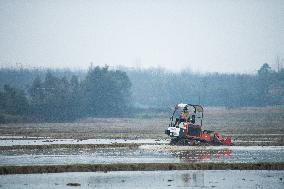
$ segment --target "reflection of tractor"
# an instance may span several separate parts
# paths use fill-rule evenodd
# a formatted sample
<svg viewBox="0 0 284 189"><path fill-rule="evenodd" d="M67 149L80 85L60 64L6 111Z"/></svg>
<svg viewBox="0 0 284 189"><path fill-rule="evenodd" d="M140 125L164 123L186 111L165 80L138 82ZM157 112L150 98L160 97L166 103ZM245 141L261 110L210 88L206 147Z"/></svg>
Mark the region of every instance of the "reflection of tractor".
<svg viewBox="0 0 284 189"><path fill-rule="evenodd" d="M177 104L173 113L171 117L171 122L168 128L165 133L171 137L172 137L171 144L190 145L206 144L219 145L232 145L231 137L223 137L217 132L206 130L202 130L203 109L201 105L183 104ZM174 121L174 116L176 118Z"/></svg>
<svg viewBox="0 0 284 189"><path fill-rule="evenodd" d="M224 159L230 157L232 154L232 150L228 149L212 150L201 149L197 150L196 149L194 150L182 151L173 155L179 157L182 161L189 162L194 162L211 161L215 161L220 159Z"/></svg>

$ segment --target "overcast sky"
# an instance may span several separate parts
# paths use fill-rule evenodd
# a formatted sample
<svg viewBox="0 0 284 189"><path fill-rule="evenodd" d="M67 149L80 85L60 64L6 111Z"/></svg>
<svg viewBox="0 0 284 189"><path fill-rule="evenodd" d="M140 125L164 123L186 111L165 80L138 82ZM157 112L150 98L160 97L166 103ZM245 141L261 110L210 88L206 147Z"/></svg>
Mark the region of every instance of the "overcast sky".
<svg viewBox="0 0 284 189"><path fill-rule="evenodd" d="M255 73L263 63L267 62L274 67L276 55L284 60L284 0L198 0L194 1L186 0L112 0L91 1L85 0L56 0L52 1L46 0L35 1L13 0L0 0L0 67L19 64L20 63L25 66L59 68L75 68L86 69L92 61L94 65L108 65L113 66L122 65L130 67L163 67L170 70L177 71L188 68L196 72L226 72Z"/></svg>

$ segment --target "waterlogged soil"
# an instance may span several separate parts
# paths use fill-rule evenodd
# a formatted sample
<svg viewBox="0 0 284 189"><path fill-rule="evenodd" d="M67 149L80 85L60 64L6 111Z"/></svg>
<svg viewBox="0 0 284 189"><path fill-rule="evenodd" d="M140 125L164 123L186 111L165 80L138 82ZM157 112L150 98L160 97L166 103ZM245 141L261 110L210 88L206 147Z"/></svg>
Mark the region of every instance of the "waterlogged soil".
<svg viewBox="0 0 284 189"><path fill-rule="evenodd" d="M1 140L1 135L0 138L0 146L15 146L19 145L23 146L28 145L65 145L63 144L70 145L74 144L76 145L95 144L93 145L108 144L166 144L170 142L170 140L162 139L164 140L154 139L135 139L137 140L129 139L88 139L84 140L74 139L28 139L30 138L21 139L23 138L17 139L6 138Z"/></svg>
<svg viewBox="0 0 284 189"><path fill-rule="evenodd" d="M57 165L80 164L103 164L126 163L184 163L188 162L193 163L211 162L240 163L284 162L284 147L278 146L246 146L248 147L240 146L231 146L227 147L223 146L197 146L193 147L189 146L173 146L162 144L157 145L141 144L140 146L132 147L94 148L78 148L80 149L70 148L31 149L11 149L2 151L0 155L0 166L15 165Z"/></svg>
<svg viewBox="0 0 284 189"><path fill-rule="evenodd" d="M72 123L32 123L0 124L0 132L2 136L36 137L63 139L69 138L76 139L103 139L101 138L114 139L162 139L168 137L164 134L164 130L168 127L170 121L169 118L172 112L170 110L167 115L161 114L148 119L136 118L89 118L81 120L78 120ZM229 109L217 107L215 108L210 107L210 108L205 107L204 112L203 129L212 130L217 131L226 136L234 135L234 139L246 141L258 140L265 141L274 141L272 145L276 143L284 144L284 108L271 107L261 108L243 108ZM254 135L252 137L248 135Z"/></svg>
<svg viewBox="0 0 284 189"><path fill-rule="evenodd" d="M37 189L38 188L44 189L57 188L69 188L73 187L84 188L100 188L104 189L119 188L124 188L128 189L139 188L195 188L219 188L223 189L232 188L272 188L277 189L283 188L284 184L284 171L260 170L262 171L244 170L179 170L175 171L135 171L97 172L84 172L39 174L21 175L0 175L0 185L4 188L10 189L23 188Z"/></svg>
<svg viewBox="0 0 284 189"><path fill-rule="evenodd" d="M19 136L0 136L0 146L20 146L25 147L23 146L46 145L54 145L52 146L59 145L70 145L74 144L76 145L97 144L95 145L104 144L144 144L169 144L171 139L169 138L156 139L144 138L131 139L127 138L121 139L122 138L114 139L105 139L107 138L99 139L68 139L46 138L39 138ZM241 146L284 146L284 134L231 134L230 137L232 137L234 145Z"/></svg>
<svg viewBox="0 0 284 189"><path fill-rule="evenodd" d="M278 163L283 171L284 153L284 108L240 108L236 109L214 108L205 108L205 116L203 129L218 131L224 136L231 136L235 146L171 146L169 137L163 133L169 123L169 118L164 116L147 119L135 118L90 118L70 123L32 123L0 124L0 167L4 174L7 167L12 166L27 166L27 169L36 166L51 166L48 172L56 172L55 166L73 166L71 171L76 171L76 164L90 165L115 166L120 163L129 166L136 163L142 163L142 168L147 168L150 164L165 163L176 163L176 167L182 164L190 165L198 163L204 164L225 163L233 164L244 163L252 164L256 168L260 165L267 163ZM37 181L32 178L26 184L18 185L12 180L16 178L21 180L21 176L17 177L12 177L4 188L23 187L32 188ZM76 185L76 179L71 180L66 183L55 181L42 187L69 188ZM134 181L125 182L131 177L131 173L121 172L126 175L121 187L130 188L136 187L135 177L131 178ZM100 184L96 181L95 186L102 188L111 188L120 184L106 180L110 178L116 178L115 174L109 177L107 173L104 179L111 184ZM244 184L250 188L257 188L258 181L266 180L259 176L256 182L248 182L247 178L240 181L240 187ZM94 186L80 177L79 187ZM208 185L209 181L203 186L221 188L233 182L227 182L223 185L214 184ZM170 186L183 186L178 182L174 185L175 181L166 181ZM163 181L156 181L161 183L154 188L164 188ZM155 181L140 175L145 180L151 184ZM192 179L197 176L192 174L190 183L196 182ZM239 169L230 164L229 169ZM9 170L17 169L16 173L20 173L18 168L13 167ZM65 178L65 174L58 174L59 177ZM266 182L271 184L273 176ZM274 188L279 186L273 180ZM10 186L9 182L13 182L15 186ZM100 173L91 177L95 179ZM233 178L234 172L229 171ZM221 177L226 173L221 171ZM78 177L75 173L72 178ZM284 185L281 179L280 184ZM189 184L186 186L194 186Z"/></svg>

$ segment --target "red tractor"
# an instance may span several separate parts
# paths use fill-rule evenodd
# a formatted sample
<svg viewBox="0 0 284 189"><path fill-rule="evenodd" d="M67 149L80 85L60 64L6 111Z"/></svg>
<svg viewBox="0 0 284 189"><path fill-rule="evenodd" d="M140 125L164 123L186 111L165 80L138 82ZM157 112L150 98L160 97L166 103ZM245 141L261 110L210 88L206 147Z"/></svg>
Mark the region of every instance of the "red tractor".
<svg viewBox="0 0 284 189"><path fill-rule="evenodd" d="M168 129L165 130L165 134L169 135L172 139L170 144L185 145L198 145L202 144L221 145L233 145L231 137L222 137L220 133L214 131L206 130L202 130L203 111L203 107L201 105L185 104L181 103L176 105L175 109L171 117L171 122L169 125Z"/></svg>

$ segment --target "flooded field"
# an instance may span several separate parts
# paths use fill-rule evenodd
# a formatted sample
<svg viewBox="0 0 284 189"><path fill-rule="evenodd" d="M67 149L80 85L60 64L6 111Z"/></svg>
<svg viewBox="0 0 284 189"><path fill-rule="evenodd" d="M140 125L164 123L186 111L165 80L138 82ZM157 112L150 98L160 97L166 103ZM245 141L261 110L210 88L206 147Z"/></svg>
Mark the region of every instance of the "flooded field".
<svg viewBox="0 0 284 189"><path fill-rule="evenodd" d="M284 171L277 171L265 170L257 171L241 170L243 171L235 170L186 170L182 170L178 171L120 171L103 173L105 172L84 172L39 174L21 175L0 175L0 185L4 188L10 189L23 188L37 189L38 188L44 189L57 188L72 188L72 186L80 188L100 188L104 189L117 188L124 188L128 189L139 188L205 188L219 188L223 189L232 188L265 188L282 189L284 185Z"/></svg>
<svg viewBox="0 0 284 189"><path fill-rule="evenodd" d="M168 118L163 117L147 119L131 118L119 118L103 119L99 118L82 120L74 123L44 123L4 124L0 125L0 187L13 189L18 188L68 188L77 186L79 188L171 188L249 188L283 188L284 168L284 111L280 109L272 109L268 115L266 109L252 109L225 110L211 108L207 114L211 121L204 122L204 129L220 131L224 136L232 136L234 146L176 146L170 145L170 140L164 133L164 129L167 128Z"/></svg>
<svg viewBox="0 0 284 189"><path fill-rule="evenodd" d="M162 144L142 144L136 147L116 147L108 148L110 147L100 148L69 148L33 149L13 149L2 151L0 155L0 165L49 165L72 164L100 164L123 163L161 163L208 162L244 163L269 162L284 162L284 147L280 146L227 146L229 147L221 146L173 146Z"/></svg>
<svg viewBox="0 0 284 189"><path fill-rule="evenodd" d="M65 144L74 144L78 145L85 144L134 144L132 143L139 144L166 144L170 142L170 140L165 140L167 139L162 140L152 139L135 139L137 140L129 139L89 139L85 140L71 139L32 139L28 138L22 139L24 138L15 138L17 139L6 138L1 140L1 135L0 137L0 146L13 146L22 145L20 146L29 145L44 145Z"/></svg>

